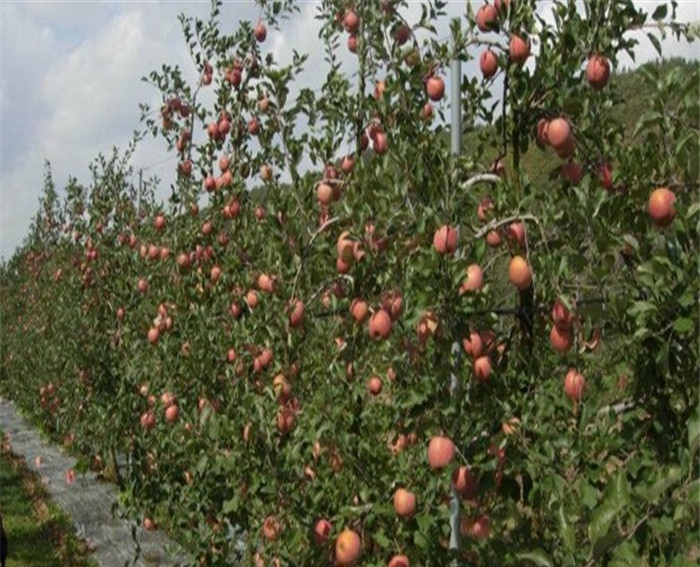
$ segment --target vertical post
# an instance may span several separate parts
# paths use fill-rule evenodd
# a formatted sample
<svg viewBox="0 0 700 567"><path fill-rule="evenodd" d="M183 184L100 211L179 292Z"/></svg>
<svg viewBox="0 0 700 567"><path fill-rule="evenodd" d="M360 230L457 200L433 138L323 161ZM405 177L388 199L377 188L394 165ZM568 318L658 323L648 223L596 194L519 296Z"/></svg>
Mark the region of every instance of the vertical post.
<svg viewBox="0 0 700 567"><path fill-rule="evenodd" d="M137 198L137 215L140 221L141 207L141 198L143 186L143 168L139 169L139 182Z"/></svg>
<svg viewBox="0 0 700 567"><path fill-rule="evenodd" d="M461 154L462 132L461 91L461 61L455 58L450 61L451 89L451 95L450 99L451 109L451 150L454 156Z"/></svg>
<svg viewBox="0 0 700 567"><path fill-rule="evenodd" d="M456 52L450 62L451 88L450 104L451 108L451 149L453 156L457 156L461 153L462 135L461 81L462 77L460 60ZM453 486L451 490L450 515L451 534L450 541L450 549L457 550L459 546L460 534L460 498ZM456 373L460 363L461 350L459 341L452 343L452 350L454 371L451 375L450 391L454 394L458 386ZM458 257L461 251L457 251Z"/></svg>

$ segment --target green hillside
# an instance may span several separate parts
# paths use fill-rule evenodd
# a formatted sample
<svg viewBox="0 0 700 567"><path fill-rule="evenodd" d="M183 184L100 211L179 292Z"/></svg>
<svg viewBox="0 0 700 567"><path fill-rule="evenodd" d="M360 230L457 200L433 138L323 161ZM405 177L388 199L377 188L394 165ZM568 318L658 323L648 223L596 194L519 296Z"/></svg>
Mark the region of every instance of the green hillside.
<svg viewBox="0 0 700 567"><path fill-rule="evenodd" d="M647 93L649 88L646 77L651 73L658 76L660 81L665 81L669 74L692 74L696 92L700 92L700 62L676 58L658 62L648 63L634 70L627 70L612 75L608 88L612 89L616 96L616 104L611 110L611 117L623 126L627 137L632 136L638 120L648 108ZM560 166L562 162L553 152L539 149L535 144L531 144L528 152L521 156L521 164L532 183L539 186L550 184L549 172ZM464 151L469 152L471 148L476 148L479 138L485 133L478 130L466 131L463 145ZM497 156L494 150L488 157L494 160ZM668 100L667 105L673 105L675 100ZM697 121L700 125L700 116Z"/></svg>

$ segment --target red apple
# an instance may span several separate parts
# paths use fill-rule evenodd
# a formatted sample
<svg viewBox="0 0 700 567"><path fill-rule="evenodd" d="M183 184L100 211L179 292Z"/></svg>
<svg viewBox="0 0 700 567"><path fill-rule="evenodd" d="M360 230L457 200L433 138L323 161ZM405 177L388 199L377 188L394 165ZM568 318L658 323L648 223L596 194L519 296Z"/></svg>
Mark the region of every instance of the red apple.
<svg viewBox="0 0 700 567"><path fill-rule="evenodd" d="M429 98L433 101L438 101L442 99L444 95L445 89L445 85L444 81L441 77L437 77L433 76L428 79L426 83L426 91Z"/></svg>
<svg viewBox="0 0 700 567"><path fill-rule="evenodd" d="M498 26L498 12L494 5L484 4L479 9L476 14L476 21L478 29L482 32L495 31Z"/></svg>
<svg viewBox="0 0 700 567"><path fill-rule="evenodd" d="M511 61L517 64L522 65L529 57L531 49L529 38L523 38L516 35L512 35L509 44L509 53Z"/></svg>
<svg viewBox="0 0 700 567"><path fill-rule="evenodd" d="M586 69L586 78L589 84L594 88L599 90L605 87L608 83L611 71L610 67L610 63L606 57L596 53L589 58Z"/></svg>
<svg viewBox="0 0 700 567"><path fill-rule="evenodd" d="M487 49L481 53L479 61L480 69L485 78L489 78L495 75L498 69L498 59L495 53L491 49Z"/></svg>
<svg viewBox="0 0 700 567"><path fill-rule="evenodd" d="M654 189L650 195L648 203L648 208L649 214L654 224L659 228L663 228L671 224L675 217L676 213L674 205L676 198L674 193L666 187Z"/></svg>

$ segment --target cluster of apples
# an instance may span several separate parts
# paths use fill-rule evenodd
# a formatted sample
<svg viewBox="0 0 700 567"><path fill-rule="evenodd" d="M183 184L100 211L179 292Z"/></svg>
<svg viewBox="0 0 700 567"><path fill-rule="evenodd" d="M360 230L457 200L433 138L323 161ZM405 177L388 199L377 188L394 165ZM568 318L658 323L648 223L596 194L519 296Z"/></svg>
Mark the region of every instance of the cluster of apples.
<svg viewBox="0 0 700 567"><path fill-rule="evenodd" d="M498 31L500 27L499 19L511 9L511 0L495 0L494 4L486 3L479 8L476 15L476 24L479 31L483 33ZM508 54L511 62L522 66L531 54L531 45L528 37L515 34L511 34L509 42ZM488 48L480 54L479 60L480 70L485 78L492 78L498 72L498 57L492 49Z"/></svg>

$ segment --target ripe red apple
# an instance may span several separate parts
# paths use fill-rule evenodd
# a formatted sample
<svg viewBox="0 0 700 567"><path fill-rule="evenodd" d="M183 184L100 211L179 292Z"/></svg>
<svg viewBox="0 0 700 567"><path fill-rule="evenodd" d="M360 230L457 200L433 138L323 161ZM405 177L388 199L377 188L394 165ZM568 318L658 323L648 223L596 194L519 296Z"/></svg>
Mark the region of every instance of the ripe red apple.
<svg viewBox="0 0 700 567"><path fill-rule="evenodd" d="M469 292L477 291L483 288L483 272L481 268L478 264L470 264L466 270L466 277L459 290L460 295Z"/></svg>
<svg viewBox="0 0 700 567"><path fill-rule="evenodd" d="M356 35L354 34L350 34L347 39L347 46L349 51L353 53L357 53L358 43L358 39Z"/></svg>
<svg viewBox="0 0 700 567"><path fill-rule="evenodd" d="M491 49L487 49L481 53L479 61L480 69L485 78L489 78L495 75L498 69L498 59L495 53Z"/></svg>
<svg viewBox="0 0 700 567"><path fill-rule="evenodd" d="M406 555L394 555L390 560L387 567L410 567L410 561Z"/></svg>
<svg viewBox="0 0 700 567"><path fill-rule="evenodd" d="M140 293L145 294L148 290L149 287L148 280L141 278L138 282L137 286Z"/></svg>
<svg viewBox="0 0 700 567"><path fill-rule="evenodd" d="M388 150L388 138L385 132L381 131L374 134L373 139L373 149L376 154L380 155L384 155Z"/></svg>
<svg viewBox="0 0 700 567"><path fill-rule="evenodd" d="M382 299L382 308L388 312L392 320L395 321L400 317L403 312L404 301L403 300L403 296L399 290L392 290L386 293L385 293Z"/></svg>
<svg viewBox="0 0 700 567"><path fill-rule="evenodd" d="M154 344L158 341L159 337L159 331L157 327L151 327L148 331L147 337L149 342L149 343Z"/></svg>
<svg viewBox="0 0 700 567"><path fill-rule="evenodd" d="M296 421L296 415L295 411L291 408L287 406L283 406L278 410L277 417L277 427L281 434L285 434L289 433L294 429Z"/></svg>
<svg viewBox="0 0 700 567"><path fill-rule="evenodd" d="M488 539L491 529L491 524L489 516L483 515L476 519L466 518L463 521L460 529L463 534L476 539Z"/></svg>
<svg viewBox="0 0 700 567"><path fill-rule="evenodd" d="M293 308L291 312L289 318L291 328L296 328L300 326L303 322L305 313L305 308L304 304L300 299L296 299L293 303Z"/></svg>
<svg viewBox="0 0 700 567"><path fill-rule="evenodd" d="M573 317L571 313L564 303L561 300L557 299L553 305L551 313L552 320L555 326L563 329L567 329L571 327L573 321Z"/></svg>
<svg viewBox="0 0 700 567"><path fill-rule="evenodd" d="M316 545L321 546L325 544L328 540L332 529L332 524L326 519L320 519L315 523L313 531L313 538Z"/></svg>
<svg viewBox="0 0 700 567"><path fill-rule="evenodd" d="M177 405L171 405L165 409L165 420L171 423L175 422L179 414L179 409Z"/></svg>
<svg viewBox="0 0 700 567"><path fill-rule="evenodd" d="M152 531L156 528L156 524L154 520L152 518L148 517L144 517L142 523L144 530L148 531Z"/></svg>
<svg viewBox="0 0 700 567"><path fill-rule="evenodd" d="M477 216L481 222L486 222L490 219L491 213L494 208L493 200L489 197L484 197L479 204L477 208Z"/></svg>
<svg viewBox="0 0 700 567"><path fill-rule="evenodd" d="M320 204L324 206L329 206L334 201L334 196L332 187L328 184L324 183L320 183L317 188L317 198Z"/></svg>
<svg viewBox="0 0 700 567"><path fill-rule="evenodd" d="M276 399L281 403L286 403L289 399L291 395L292 391L291 385L287 379L282 373L277 374L273 380L273 390L275 394Z"/></svg>
<svg viewBox="0 0 700 567"><path fill-rule="evenodd" d="M259 289L264 292L269 293L274 293L275 289L275 284L274 279L267 274L262 273L258 276L257 283Z"/></svg>
<svg viewBox="0 0 700 567"><path fill-rule="evenodd" d="M265 41L267 34L267 30L264 24L260 20L254 28L254 35L257 42L261 43Z"/></svg>
<svg viewBox="0 0 700 567"><path fill-rule="evenodd" d="M165 226L165 218L161 215L157 215L154 221L155 230L161 233Z"/></svg>
<svg viewBox="0 0 700 567"><path fill-rule="evenodd" d="M393 505L398 516L404 518L410 518L416 513L416 496L414 493L402 488L398 488L395 492L393 498Z"/></svg>
<svg viewBox="0 0 700 567"><path fill-rule="evenodd" d="M281 526L279 522L275 516L271 515L265 518L263 524L263 536L269 541L273 541L277 540L280 534L281 530Z"/></svg>
<svg viewBox="0 0 700 567"><path fill-rule="evenodd" d="M526 242L526 230L525 223L521 221L517 221L509 224L508 229L508 239L512 245L516 245L524 249Z"/></svg>
<svg viewBox="0 0 700 567"><path fill-rule="evenodd" d="M367 389L371 395L376 396L380 394L382 390L383 386L382 381L380 377L375 375L369 378L367 385Z"/></svg>
<svg viewBox="0 0 700 567"><path fill-rule="evenodd" d="M482 383L487 383L490 379L492 368L491 358L487 355L482 355L474 360L473 365L473 370L476 380Z"/></svg>
<svg viewBox="0 0 700 567"><path fill-rule="evenodd" d="M522 256L514 256L509 263L508 273L510 282L518 289L522 291L529 288L532 283L532 275L530 267L527 261Z"/></svg>
<svg viewBox="0 0 700 567"><path fill-rule="evenodd" d="M477 496L478 480L471 470L468 466L460 466L452 473L452 485L462 498L468 501L472 501L476 500Z"/></svg>
<svg viewBox="0 0 700 567"><path fill-rule="evenodd" d="M404 45L409 39L411 35L411 30L409 26L405 24L400 24L395 32L395 38L398 45Z"/></svg>
<svg viewBox="0 0 700 567"><path fill-rule="evenodd" d="M676 198L674 193L668 188L662 187L654 190L650 195L648 203L648 208L649 214L653 222L657 227L662 228L666 227L671 224L675 217L676 213L674 205Z"/></svg>
<svg viewBox="0 0 700 567"><path fill-rule="evenodd" d="M548 134L549 120L542 118L537 122L536 142L539 147L543 148L549 145Z"/></svg>
<svg viewBox="0 0 700 567"><path fill-rule="evenodd" d="M608 83L611 71L610 63L606 57L600 54L595 54L589 58L586 69L586 78L589 84L595 89L599 90L605 87Z"/></svg>
<svg viewBox="0 0 700 567"><path fill-rule="evenodd" d="M176 398L175 396L172 392L166 391L162 393L161 397L161 401L166 407L170 407L176 403Z"/></svg>
<svg viewBox="0 0 700 567"><path fill-rule="evenodd" d="M248 122L248 132L253 136L257 136L259 132L260 128L260 124L259 120L255 117L251 117Z"/></svg>
<svg viewBox="0 0 700 567"><path fill-rule="evenodd" d="M155 414L151 409L141 415L140 419L140 423L143 428L149 430L153 429L156 424L156 419Z"/></svg>
<svg viewBox="0 0 700 567"><path fill-rule="evenodd" d="M490 247L495 248L499 247L502 242L501 232L497 229L495 229L488 232L485 237L486 242Z"/></svg>
<svg viewBox="0 0 700 567"><path fill-rule="evenodd" d="M369 314L367 302L359 298L355 298L352 302L350 308L350 312L355 321L359 324L363 324Z"/></svg>
<svg viewBox="0 0 700 567"><path fill-rule="evenodd" d="M255 308L258 304L259 301L257 293L255 290L249 290L247 293L245 298L246 302L251 309Z"/></svg>
<svg viewBox="0 0 700 567"><path fill-rule="evenodd" d="M575 403L579 402L582 397L586 384L585 379L581 374L574 369L569 369L565 377L564 388L566 395Z"/></svg>
<svg viewBox="0 0 700 567"><path fill-rule="evenodd" d="M336 540L335 547L335 560L342 566L349 566L354 564L359 558L361 550L361 540L358 534L354 531L349 529L344 529L339 535Z"/></svg>
<svg viewBox="0 0 700 567"><path fill-rule="evenodd" d="M388 338L391 332L392 325L392 321L390 316L384 309L380 309L371 316L369 323L369 334L372 339L384 339Z"/></svg>
<svg viewBox="0 0 700 567"><path fill-rule="evenodd" d="M218 130L220 137L224 137L230 133L231 127L231 123L228 118L222 118L217 122Z"/></svg>
<svg viewBox="0 0 700 567"><path fill-rule="evenodd" d="M522 65L526 61L530 54L531 48L529 38L523 38L513 34L510 39L509 48L509 53L511 61L517 64Z"/></svg>
<svg viewBox="0 0 700 567"><path fill-rule="evenodd" d="M575 186L579 184L583 178L584 172L583 167L579 164L575 162L570 161L562 164L560 171L563 178L571 184Z"/></svg>
<svg viewBox="0 0 700 567"><path fill-rule="evenodd" d="M565 118L559 117L550 121L547 130L547 138L550 145L556 149L563 148L568 142L571 137L571 129L569 123Z"/></svg>
<svg viewBox="0 0 700 567"><path fill-rule="evenodd" d="M443 225L434 233L433 246L438 253L442 255L452 255L457 248L458 236L457 230L453 227L449 225Z"/></svg>
<svg viewBox="0 0 700 567"><path fill-rule="evenodd" d="M354 158L350 154L343 157L341 164L341 169L345 174L351 173L354 168L355 164Z"/></svg>
<svg viewBox="0 0 700 567"><path fill-rule="evenodd" d="M421 344L425 344L429 338L433 336L437 330L439 324L433 312L427 311L422 315L417 324L416 327L418 338Z"/></svg>
<svg viewBox="0 0 700 567"><path fill-rule="evenodd" d="M442 99L444 95L445 89L445 85L444 81L441 77L437 77L433 76L428 79L426 83L426 91L429 98L433 101L438 101Z"/></svg>
<svg viewBox="0 0 700 567"><path fill-rule="evenodd" d="M188 269L191 265L191 261L190 256L187 252L183 252L178 255L176 261L178 266L182 269Z"/></svg>
<svg viewBox="0 0 700 567"><path fill-rule="evenodd" d="M480 334L476 331L472 330L469 337L462 340L462 345L465 352L473 358L475 359L481 356L484 351L484 342Z"/></svg>
<svg viewBox="0 0 700 567"><path fill-rule="evenodd" d="M599 170L599 182L602 187L607 190L611 190L613 187L612 164L606 162L600 165Z"/></svg>
<svg viewBox="0 0 700 567"><path fill-rule="evenodd" d="M482 32L487 32L496 30L498 27L498 12L494 5L484 4L478 9L476 16L476 21L478 29Z"/></svg>
<svg viewBox="0 0 700 567"><path fill-rule="evenodd" d="M360 19L358 15L352 10L348 10L345 14L343 20L343 24L344 28L347 32L352 34L356 33L359 29L360 23Z"/></svg>
<svg viewBox="0 0 700 567"><path fill-rule="evenodd" d="M550 334L550 345L558 352L564 353L570 350L573 344L573 332L568 328L560 328L553 324Z"/></svg>
<svg viewBox="0 0 700 567"><path fill-rule="evenodd" d="M450 438L442 436L435 436L430 439L427 452L428 462L430 466L433 470L441 469L447 466L453 460L455 453L455 447L453 442Z"/></svg>

